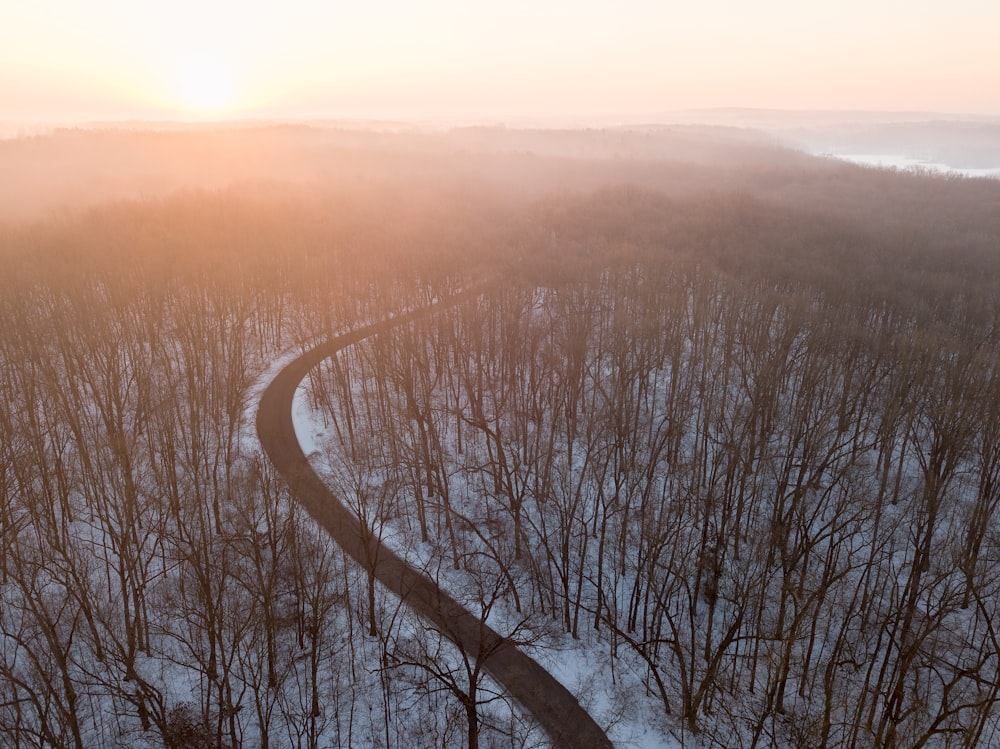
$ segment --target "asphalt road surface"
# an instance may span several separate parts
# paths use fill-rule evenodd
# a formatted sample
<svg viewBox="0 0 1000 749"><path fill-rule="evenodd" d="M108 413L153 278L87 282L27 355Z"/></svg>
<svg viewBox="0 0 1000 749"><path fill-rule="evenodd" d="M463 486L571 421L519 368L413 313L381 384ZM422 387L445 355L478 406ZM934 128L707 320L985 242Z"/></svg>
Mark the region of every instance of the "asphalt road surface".
<svg viewBox="0 0 1000 749"><path fill-rule="evenodd" d="M366 541L358 518L334 496L309 464L297 440L292 419L292 406L295 390L311 368L338 351L365 338L431 314L458 301L465 295L459 295L446 301L355 330L316 347L294 360L275 377L261 397L256 422L258 435L266 454L288 483L293 496L352 558L367 569L368 560L375 559L374 573L377 580L469 654L488 653L483 666L547 732L554 746L569 749L613 747L603 730L579 704L575 697L532 658L498 635L422 573L413 568L374 538Z"/></svg>

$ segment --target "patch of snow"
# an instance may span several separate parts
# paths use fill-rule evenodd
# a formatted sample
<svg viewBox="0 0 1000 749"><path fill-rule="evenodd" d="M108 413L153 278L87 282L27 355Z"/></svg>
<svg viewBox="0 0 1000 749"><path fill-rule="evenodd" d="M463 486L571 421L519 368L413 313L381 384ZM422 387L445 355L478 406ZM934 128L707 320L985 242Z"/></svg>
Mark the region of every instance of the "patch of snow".
<svg viewBox="0 0 1000 749"><path fill-rule="evenodd" d="M961 168L939 162L931 161L900 154L859 153L849 154L837 153L833 154L824 154L833 158L862 166L867 166L888 169L913 170L924 170L945 175L958 175L969 177L1000 179L1000 167L980 168Z"/></svg>

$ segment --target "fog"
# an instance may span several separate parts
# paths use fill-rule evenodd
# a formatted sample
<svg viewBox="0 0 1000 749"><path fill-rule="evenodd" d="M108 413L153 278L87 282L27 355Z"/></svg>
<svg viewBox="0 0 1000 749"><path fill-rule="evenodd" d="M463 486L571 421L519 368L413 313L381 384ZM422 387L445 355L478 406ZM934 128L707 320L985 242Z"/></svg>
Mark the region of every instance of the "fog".
<svg viewBox="0 0 1000 749"><path fill-rule="evenodd" d="M110 200L154 197L180 189L218 189L246 183L277 182L307 187L351 185L367 181L401 183L410 190L427 185L505 193L511 197L528 197L564 189L579 189L628 181L676 189L687 168L726 169L742 165L796 164L806 160L764 135L735 129L690 127L567 131L490 128L458 128L420 131L412 127L394 131L313 125L154 129L124 128L61 129L42 135L0 141L0 219L36 218L54 209L76 209ZM696 177L694 184L706 184L707 174Z"/></svg>
<svg viewBox="0 0 1000 749"><path fill-rule="evenodd" d="M512 198L527 198L566 189L579 190L626 182L670 192L748 187L766 172L799 169L814 173L835 168L809 156L836 156L861 164L903 169L917 168L990 177L1000 172L1000 122L992 118L940 119L920 113L805 112L725 109L672 112L673 124L639 121L607 122L574 128L516 128L379 121L317 121L293 124L245 123L115 123L55 128L21 126L18 135L0 141L0 219L38 218L55 209L78 209L107 201L163 196L179 189L219 189L247 183L278 182L305 187L349 185L367 181L436 185L503 193Z"/></svg>
<svg viewBox="0 0 1000 749"><path fill-rule="evenodd" d="M672 122L701 123L766 133L784 145L816 155L829 155L846 158L857 163L903 169L914 168L943 172L954 172L970 176L995 176L1000 170L1000 117L962 113L909 111L785 110L721 108L672 113Z"/></svg>

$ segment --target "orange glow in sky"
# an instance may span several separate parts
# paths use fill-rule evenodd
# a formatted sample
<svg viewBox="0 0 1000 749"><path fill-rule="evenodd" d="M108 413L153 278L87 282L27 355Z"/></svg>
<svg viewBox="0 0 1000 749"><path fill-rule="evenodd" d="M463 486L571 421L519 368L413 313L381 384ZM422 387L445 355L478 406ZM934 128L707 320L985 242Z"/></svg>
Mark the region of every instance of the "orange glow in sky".
<svg viewBox="0 0 1000 749"><path fill-rule="evenodd" d="M124 0L8 0L0 18L0 119L60 119L271 117L548 117L640 115L703 107L912 110L1000 114L1000 47L994 36L1000 25L1000 4L992 0L849 0L821 4L787 0L703 0L697 4L675 0L461 2L457 0L338 2L307 0L255 4L222 0L175 0L170 3L137 3Z"/></svg>

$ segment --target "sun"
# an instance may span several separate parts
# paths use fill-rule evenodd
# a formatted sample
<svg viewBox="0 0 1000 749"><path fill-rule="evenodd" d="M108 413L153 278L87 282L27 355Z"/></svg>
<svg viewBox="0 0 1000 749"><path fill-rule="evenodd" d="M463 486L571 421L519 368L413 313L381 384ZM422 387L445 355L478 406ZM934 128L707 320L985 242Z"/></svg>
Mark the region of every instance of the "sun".
<svg viewBox="0 0 1000 749"><path fill-rule="evenodd" d="M200 114L217 114L225 112L232 107L235 96L235 88L231 71L222 59L208 52L200 51L191 51L180 57L177 61L175 72L175 85L178 102L184 109Z"/></svg>

